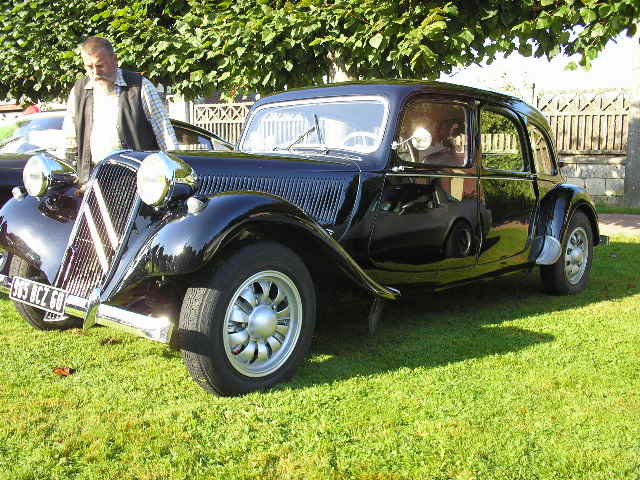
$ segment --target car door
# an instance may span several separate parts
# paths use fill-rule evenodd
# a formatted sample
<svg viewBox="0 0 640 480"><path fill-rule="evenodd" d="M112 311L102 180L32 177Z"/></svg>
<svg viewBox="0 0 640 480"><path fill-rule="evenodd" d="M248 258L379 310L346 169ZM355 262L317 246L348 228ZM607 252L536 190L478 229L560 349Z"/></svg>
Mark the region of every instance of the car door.
<svg viewBox="0 0 640 480"><path fill-rule="evenodd" d="M418 96L406 103L396 138L394 158L386 174L383 191L370 246L370 257L378 268L398 274L390 276L397 282L410 282L439 283L437 272L450 269L463 269L474 265L481 235L477 216L478 194L478 181L473 152L471 129L473 107L464 101L447 99L431 96ZM429 145L424 144L418 149L411 140L416 131L422 131Z"/></svg>
<svg viewBox="0 0 640 480"><path fill-rule="evenodd" d="M531 230L537 203L537 189L536 180L527 156L526 130L519 116L510 109L498 105L482 104L479 110L481 168L480 173L480 215L487 226L479 257L479 264L499 263L496 268L506 267L520 263L530 246Z"/></svg>

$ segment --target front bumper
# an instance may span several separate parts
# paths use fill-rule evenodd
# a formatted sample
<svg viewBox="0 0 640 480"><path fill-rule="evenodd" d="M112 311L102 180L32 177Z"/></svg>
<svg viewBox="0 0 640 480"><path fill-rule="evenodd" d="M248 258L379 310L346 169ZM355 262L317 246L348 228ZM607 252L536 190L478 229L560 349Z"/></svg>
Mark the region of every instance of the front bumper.
<svg viewBox="0 0 640 480"><path fill-rule="evenodd" d="M119 329L141 337L167 344L171 342L174 328L174 324L170 319L162 317L158 318L139 314L122 308L104 304L94 304L87 299L71 295L68 295L65 307L65 313L71 316L84 319L86 326L90 326L94 323ZM0 274L0 292L9 293L11 289L12 277Z"/></svg>

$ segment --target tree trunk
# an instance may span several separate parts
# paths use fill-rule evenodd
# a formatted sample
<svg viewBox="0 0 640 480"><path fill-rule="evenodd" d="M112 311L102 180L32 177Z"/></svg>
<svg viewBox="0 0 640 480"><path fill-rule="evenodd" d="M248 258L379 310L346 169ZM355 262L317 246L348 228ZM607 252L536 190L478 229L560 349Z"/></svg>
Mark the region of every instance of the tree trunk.
<svg viewBox="0 0 640 480"><path fill-rule="evenodd" d="M632 78L631 101L629 116L628 139L624 187L624 200L626 206L640 208L640 42L640 27L638 31L634 37L633 41L632 58Z"/></svg>

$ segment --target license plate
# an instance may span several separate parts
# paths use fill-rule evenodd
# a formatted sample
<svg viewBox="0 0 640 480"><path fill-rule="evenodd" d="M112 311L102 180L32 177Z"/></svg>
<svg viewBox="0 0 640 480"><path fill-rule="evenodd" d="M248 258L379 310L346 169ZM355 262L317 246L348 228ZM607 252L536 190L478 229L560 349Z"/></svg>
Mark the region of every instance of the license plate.
<svg viewBox="0 0 640 480"><path fill-rule="evenodd" d="M39 283L19 277L14 277L12 281L11 289L9 297L13 300L24 303L43 310L56 314L64 314L64 309L67 298L67 291Z"/></svg>

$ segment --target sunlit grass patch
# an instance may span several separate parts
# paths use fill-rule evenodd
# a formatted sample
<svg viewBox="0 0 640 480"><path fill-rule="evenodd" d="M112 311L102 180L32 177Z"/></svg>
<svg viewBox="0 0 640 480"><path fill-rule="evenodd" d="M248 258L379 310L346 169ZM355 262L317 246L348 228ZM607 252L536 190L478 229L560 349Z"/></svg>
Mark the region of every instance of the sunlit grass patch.
<svg viewBox="0 0 640 480"><path fill-rule="evenodd" d="M361 314L350 313L321 319L309 359L291 381L273 389L236 398L217 398L206 393L191 380L178 351L107 328L38 333L19 318L8 300L0 298L0 341L4 348L0 361L0 479L204 479L219 478L248 479L406 479L429 478L524 479L595 478L636 479L640 476L640 316L640 238L615 237L609 246L595 248L596 257L589 288L579 296L559 297L542 294L537 274L512 276L482 284L457 288L434 295L419 295L388 305L378 332L369 338ZM77 371L67 378L54 374L52 368L70 366Z"/></svg>

